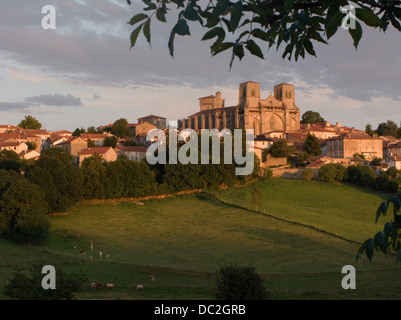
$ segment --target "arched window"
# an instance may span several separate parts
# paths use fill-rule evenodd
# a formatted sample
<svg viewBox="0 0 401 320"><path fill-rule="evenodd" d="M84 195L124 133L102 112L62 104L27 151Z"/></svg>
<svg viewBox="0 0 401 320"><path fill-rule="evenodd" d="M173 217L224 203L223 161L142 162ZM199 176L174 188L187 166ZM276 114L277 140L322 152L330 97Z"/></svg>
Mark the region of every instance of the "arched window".
<svg viewBox="0 0 401 320"><path fill-rule="evenodd" d="M252 89L251 94L252 97L256 96L255 89Z"/></svg>
<svg viewBox="0 0 401 320"><path fill-rule="evenodd" d="M276 121L274 117L271 117L270 120L270 129L274 130L276 126Z"/></svg>
<svg viewBox="0 0 401 320"><path fill-rule="evenodd" d="M291 99L292 98L292 94L290 90L289 92L289 98Z"/></svg>
<svg viewBox="0 0 401 320"><path fill-rule="evenodd" d="M285 94L285 98L288 98L288 91L286 89Z"/></svg>
<svg viewBox="0 0 401 320"><path fill-rule="evenodd" d="M244 86L243 89L242 93L243 97L246 97L246 86Z"/></svg>

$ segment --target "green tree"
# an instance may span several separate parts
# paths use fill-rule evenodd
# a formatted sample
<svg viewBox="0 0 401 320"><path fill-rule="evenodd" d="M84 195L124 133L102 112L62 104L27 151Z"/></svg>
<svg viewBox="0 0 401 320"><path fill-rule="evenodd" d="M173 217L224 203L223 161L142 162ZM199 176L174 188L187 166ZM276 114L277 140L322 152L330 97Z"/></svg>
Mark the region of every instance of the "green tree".
<svg viewBox="0 0 401 320"><path fill-rule="evenodd" d="M389 120L386 122L380 123L377 128L376 131L379 136L388 136L399 137L399 129L397 125L397 124L390 120Z"/></svg>
<svg viewBox="0 0 401 320"><path fill-rule="evenodd" d="M56 272L56 289L47 290L43 289L41 283L44 276L41 272L44 265L48 264L48 262L37 262L24 269L22 268L17 268L8 284L5 286L4 295L13 300L70 300L74 299L76 293L83 289L83 286L88 280L87 276L81 272L79 273L67 273L59 266L55 266Z"/></svg>
<svg viewBox="0 0 401 320"><path fill-rule="evenodd" d="M47 210L47 204L44 199L43 191L36 185L28 181L22 176L18 174L0 170L0 233L19 242L30 243L34 243L48 239L50 224L46 216Z"/></svg>
<svg viewBox="0 0 401 320"><path fill-rule="evenodd" d="M398 1L342 0L337 1L323 0L319 1L285 0L262 1L246 0L235 1L219 0L204 3L200 0L187 1L183 0L143 0L145 5L142 12L137 13L129 22L134 28L130 36L131 48L137 43L138 36L142 31L149 45L151 41L151 20L157 19L162 22L167 22L169 11L173 12L176 18L178 10L178 19L171 31L168 43L170 55L174 57L174 42L176 36L182 36L191 35L189 24L194 23L199 24L206 30L201 40L206 41L213 40L210 49L212 56L230 49L231 55L230 68L235 58L242 59L246 51L264 60L264 53L273 47L277 51L282 48L282 58L297 59L306 55L316 56L314 45L318 43L328 44L328 40L339 30L346 15L341 9L349 4L355 7L355 28L349 28L348 31L353 41L353 45L356 49L363 34L361 23L368 28L378 28L384 32L391 26L401 32L400 20L401 16L400 5ZM266 46L261 50L260 43ZM131 4L131 0L127 0L127 4Z"/></svg>
<svg viewBox="0 0 401 320"><path fill-rule="evenodd" d="M27 177L30 181L39 185L44 190L46 195L45 198L49 205L49 213L56 211L58 212L63 211L82 198L83 191L82 187L83 179L82 172L74 163L74 158L63 149L61 148L54 148L42 151L41 156L27 173Z"/></svg>
<svg viewBox="0 0 401 320"><path fill-rule="evenodd" d="M217 289L216 298L222 300L263 300L268 298L269 294L267 290L264 286L263 278L256 272L254 267L243 267L235 265L229 265L220 268L218 278L216 283Z"/></svg>
<svg viewBox="0 0 401 320"><path fill-rule="evenodd" d="M317 112L311 111L309 110L304 113L301 118L301 124L313 124L325 122L325 119Z"/></svg>
<svg viewBox="0 0 401 320"><path fill-rule="evenodd" d="M321 147L319 141L315 136L308 133L308 134L303 146L303 149L308 155L313 156L318 156L322 154Z"/></svg>
<svg viewBox="0 0 401 320"><path fill-rule="evenodd" d="M0 153L0 169L11 170L18 172L20 172L22 163L21 164L21 160L16 152L12 150L3 149Z"/></svg>
<svg viewBox="0 0 401 320"><path fill-rule="evenodd" d="M372 125L369 123L365 126L365 133L369 134L370 136L374 136L372 135L376 132L372 129Z"/></svg>
<svg viewBox="0 0 401 320"><path fill-rule="evenodd" d="M25 117L18 125L18 127L26 129L40 129L42 128L42 124L34 117L30 115L26 116Z"/></svg>
<svg viewBox="0 0 401 320"><path fill-rule="evenodd" d="M111 146L112 148L116 148L118 141L116 137L114 136L106 136L103 142L103 146L105 147L107 146Z"/></svg>
<svg viewBox="0 0 401 320"><path fill-rule="evenodd" d="M292 155L295 151L295 147L293 145L289 145L285 139L281 139L279 140L274 142L269 149L269 152L271 156L276 158L283 157L287 158Z"/></svg>
<svg viewBox="0 0 401 320"><path fill-rule="evenodd" d="M82 163L81 168L83 175L83 194L86 199L102 199L106 197L106 186L109 182L107 178L107 170L105 166L99 158L99 157L93 156L85 159Z"/></svg>
<svg viewBox="0 0 401 320"><path fill-rule="evenodd" d="M132 136L131 132L129 128L128 122L126 119L122 118L117 120L116 120L113 125L110 132L119 138L123 138Z"/></svg>
<svg viewBox="0 0 401 320"><path fill-rule="evenodd" d="M79 137L82 133L86 133L86 130L84 128L78 129L80 128L77 128L73 131L72 136L77 137Z"/></svg>

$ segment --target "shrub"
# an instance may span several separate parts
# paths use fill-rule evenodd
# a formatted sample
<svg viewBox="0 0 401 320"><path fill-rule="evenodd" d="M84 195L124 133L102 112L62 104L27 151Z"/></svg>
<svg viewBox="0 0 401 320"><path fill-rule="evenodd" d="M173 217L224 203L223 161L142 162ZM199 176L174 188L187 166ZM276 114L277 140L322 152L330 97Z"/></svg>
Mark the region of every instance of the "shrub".
<svg viewBox="0 0 401 320"><path fill-rule="evenodd" d="M315 173L312 169L308 168L304 170L301 175L303 180L309 181L313 179L315 175Z"/></svg>
<svg viewBox="0 0 401 320"><path fill-rule="evenodd" d="M271 178L273 175L273 170L270 168L265 168L264 171L262 178L263 180L267 180Z"/></svg>
<svg viewBox="0 0 401 320"><path fill-rule="evenodd" d="M336 180L337 174L337 168L332 164L326 164L321 167L318 172L318 176L321 181L328 182L333 182Z"/></svg>
<svg viewBox="0 0 401 320"><path fill-rule="evenodd" d="M357 166L349 166L347 169L347 181L351 183L359 186L370 187L374 187L375 183L375 177L374 170L371 168L367 166L359 165L355 165Z"/></svg>
<svg viewBox="0 0 401 320"><path fill-rule="evenodd" d="M243 267L235 265L220 267L217 283L217 289L218 291L216 295L217 299L228 300L262 300L268 298L268 293L263 284L263 278L257 273L253 267Z"/></svg>
<svg viewBox="0 0 401 320"><path fill-rule="evenodd" d="M390 193L396 193L398 190L399 186L398 182L392 180L388 180L384 183L383 187L383 191Z"/></svg>
<svg viewBox="0 0 401 320"><path fill-rule="evenodd" d="M84 282L85 284L87 280L86 274L78 273L65 273L60 267L56 267L56 280L57 282L56 289L52 290L47 290L43 289L41 284L42 280L45 275L41 273L42 267L47 264L45 262L41 263L37 262L25 269L26 270L18 268L14 273L13 277L5 287L4 294L11 299L16 300L73 300L76 292L82 290Z"/></svg>

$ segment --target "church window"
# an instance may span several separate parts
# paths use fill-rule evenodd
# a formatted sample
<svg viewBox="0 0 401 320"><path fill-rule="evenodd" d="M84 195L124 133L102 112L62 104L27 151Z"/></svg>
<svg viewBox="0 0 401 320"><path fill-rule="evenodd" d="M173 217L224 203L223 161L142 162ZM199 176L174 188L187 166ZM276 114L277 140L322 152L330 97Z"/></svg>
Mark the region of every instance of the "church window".
<svg viewBox="0 0 401 320"><path fill-rule="evenodd" d="M292 94L290 90L289 92L289 98L291 99L292 98Z"/></svg>
<svg viewBox="0 0 401 320"><path fill-rule="evenodd" d="M280 89L279 92L279 98L282 99L282 89Z"/></svg>
<svg viewBox="0 0 401 320"><path fill-rule="evenodd" d="M275 126L276 122L274 117L271 117L270 120L270 129L275 129Z"/></svg>
<svg viewBox="0 0 401 320"><path fill-rule="evenodd" d="M252 89L251 94L252 97L256 96L255 89Z"/></svg>
<svg viewBox="0 0 401 320"><path fill-rule="evenodd" d="M288 91L285 91L285 98L288 98Z"/></svg>
<svg viewBox="0 0 401 320"><path fill-rule="evenodd" d="M246 95L246 86L243 87L243 91L242 94L244 98Z"/></svg>

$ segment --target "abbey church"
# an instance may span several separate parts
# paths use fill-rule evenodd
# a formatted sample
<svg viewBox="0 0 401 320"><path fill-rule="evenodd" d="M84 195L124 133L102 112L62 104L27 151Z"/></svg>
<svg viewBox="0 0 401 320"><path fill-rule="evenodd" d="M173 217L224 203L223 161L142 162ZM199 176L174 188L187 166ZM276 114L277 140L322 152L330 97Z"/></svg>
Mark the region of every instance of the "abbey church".
<svg viewBox="0 0 401 320"><path fill-rule="evenodd" d="M199 131L202 129L211 129L215 128L219 130L226 128L236 128L253 129L255 136L268 132L275 131L290 132L300 130L300 111L295 103L294 85L283 83L274 86L274 94L263 100L260 96L260 83L249 81L239 85L238 104L234 106L225 107L225 100L218 91L215 95L207 96L199 99L200 111L180 120L178 126L182 129L189 128Z"/></svg>

